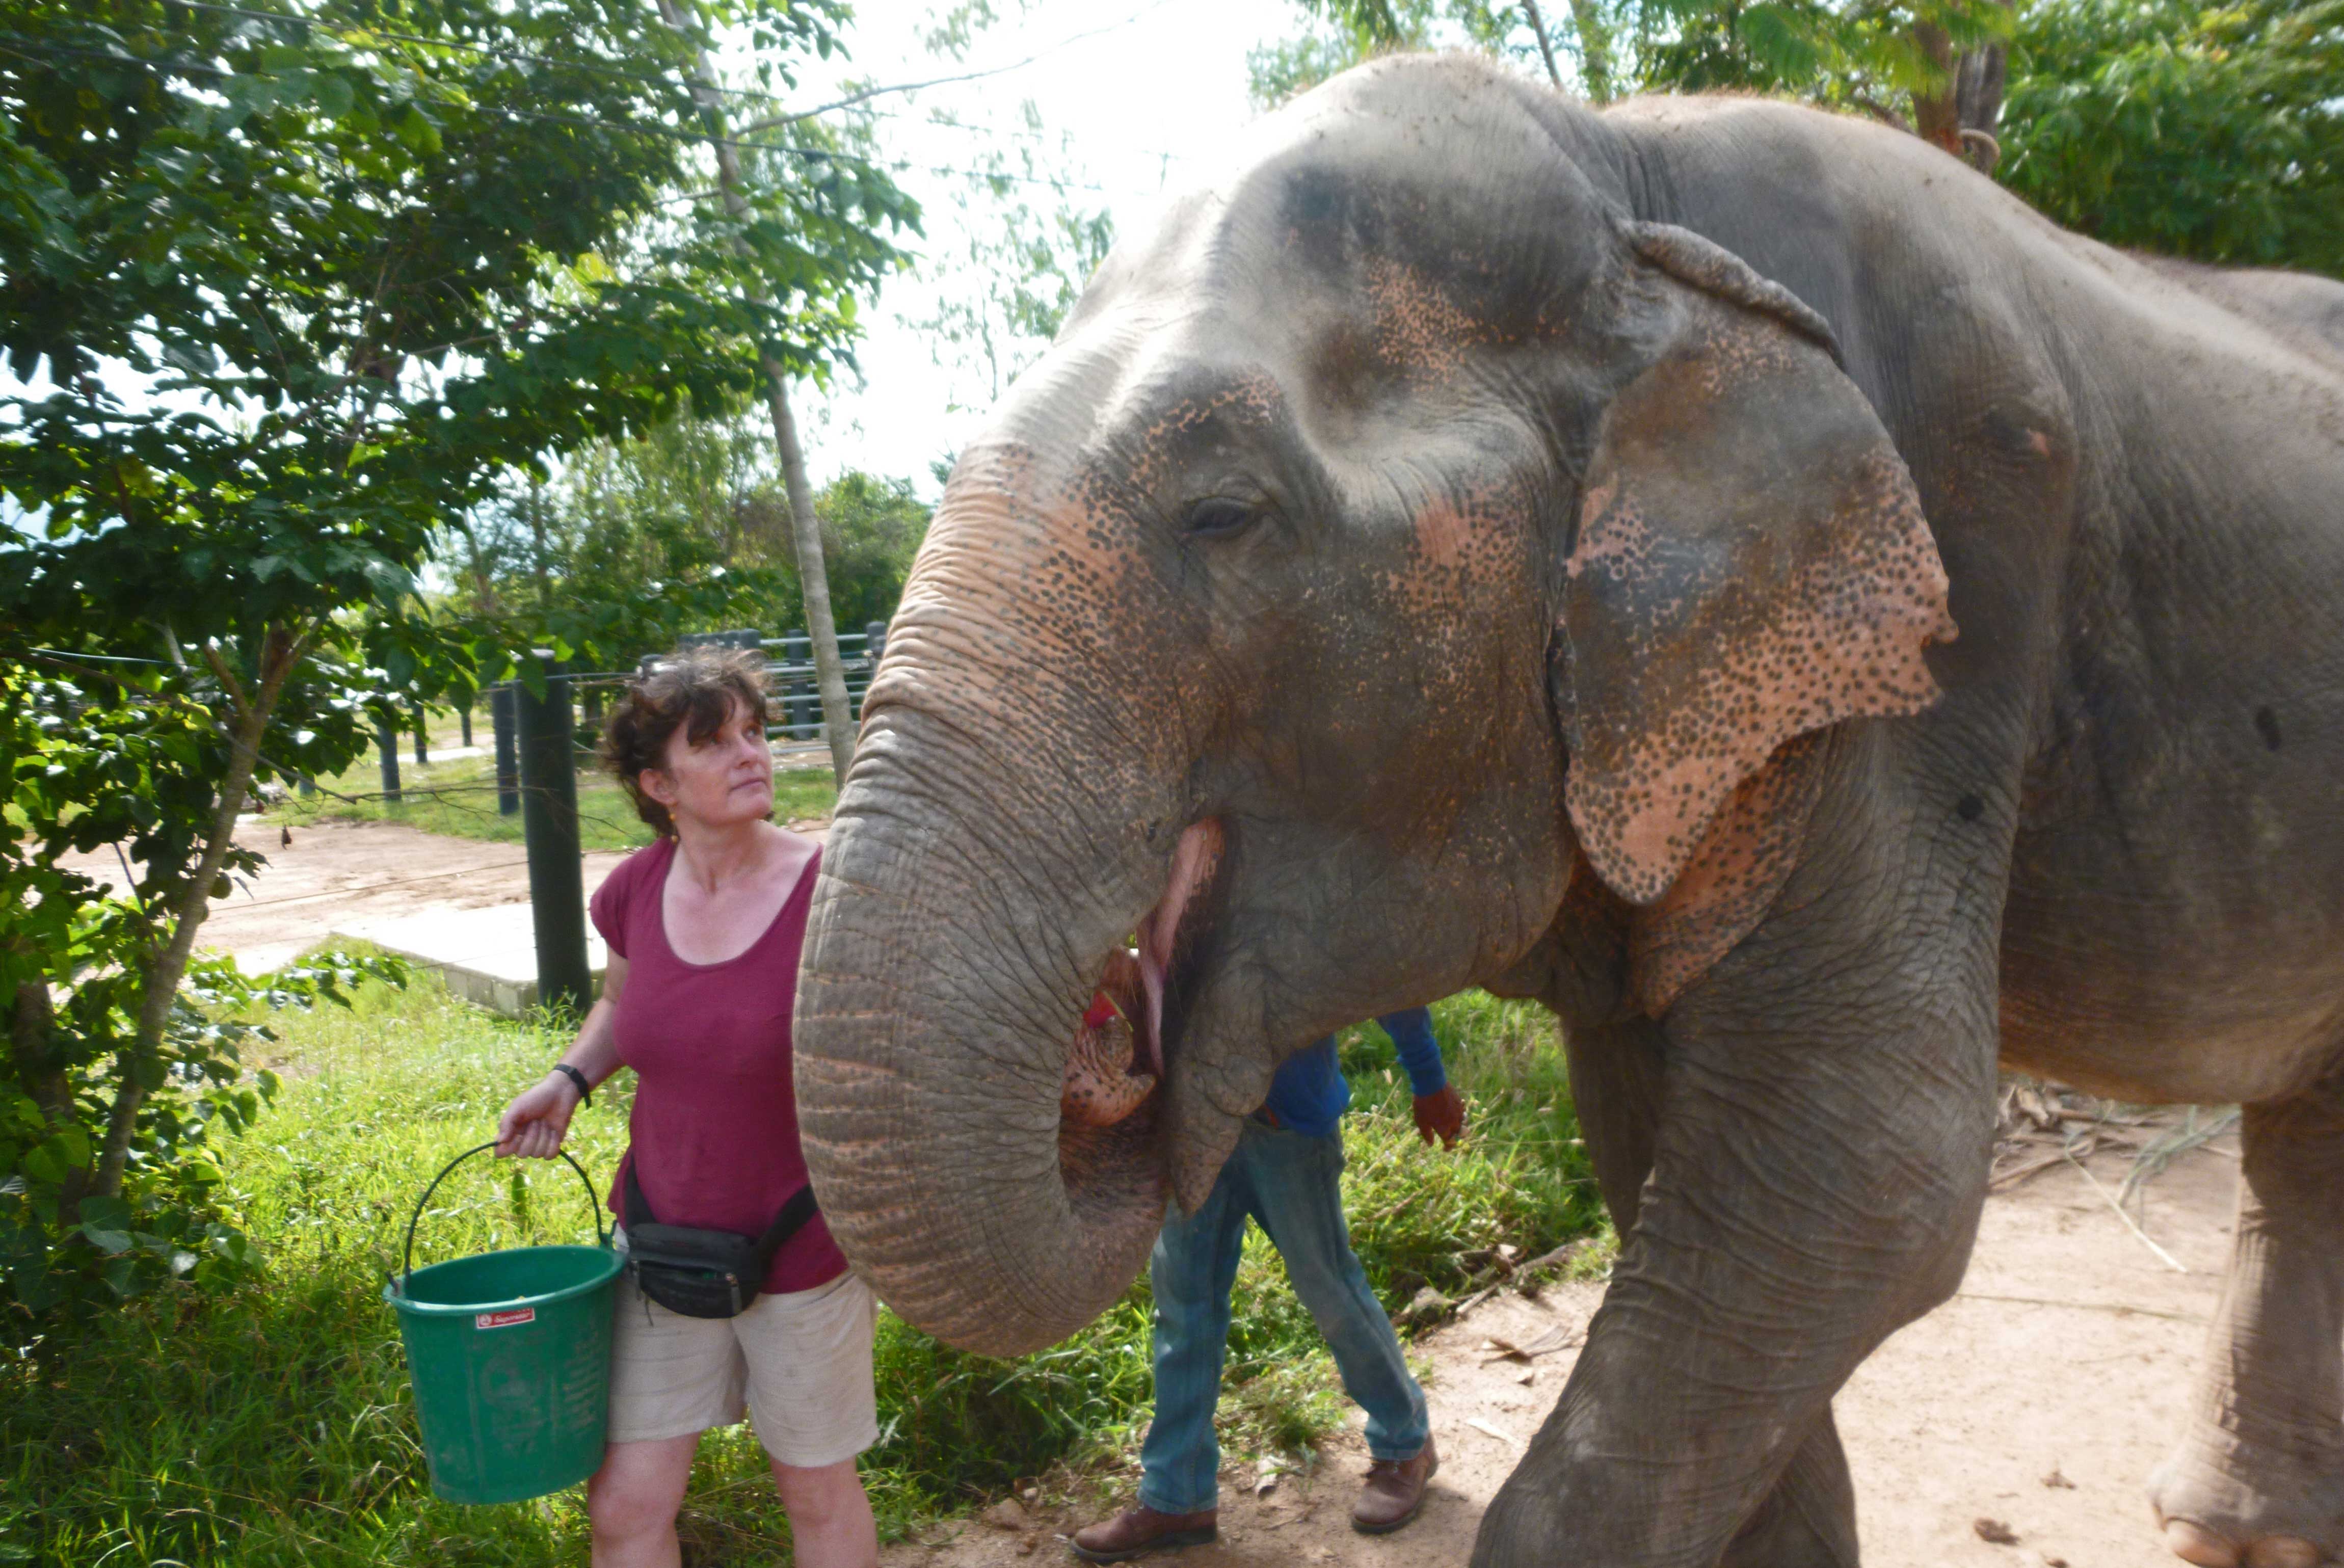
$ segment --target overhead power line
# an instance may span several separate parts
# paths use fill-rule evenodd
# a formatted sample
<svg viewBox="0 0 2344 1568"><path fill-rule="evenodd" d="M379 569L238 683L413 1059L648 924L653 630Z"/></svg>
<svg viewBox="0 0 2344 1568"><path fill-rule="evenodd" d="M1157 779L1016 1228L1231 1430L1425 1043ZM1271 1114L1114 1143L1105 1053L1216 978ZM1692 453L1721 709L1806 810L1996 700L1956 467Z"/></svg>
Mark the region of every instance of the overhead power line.
<svg viewBox="0 0 2344 1568"><path fill-rule="evenodd" d="M346 39L389 39L433 48L455 50L527 66L575 70L639 86L667 86L669 81L592 62L496 48L455 38L439 38L374 26L226 4L219 0L174 0L187 8L270 23L316 28ZM981 79L1013 73L1075 44L1115 32L1170 4L1172 0L1157 0L1116 22L1071 35L1014 63L916 81L876 86L854 91L833 102L804 110L793 110L741 127L737 134L746 135L837 111L884 96ZM763 89L714 86L722 96L779 105L787 100Z"/></svg>
<svg viewBox="0 0 2344 1568"><path fill-rule="evenodd" d="M794 115L778 116L741 127L741 134L751 134L864 102L884 94L973 80L1018 70L1076 43L1116 31L1170 4L1172 0L1156 0L1119 21L1069 36L1014 64L998 67L938 77L926 82L864 89L816 109Z"/></svg>
<svg viewBox="0 0 2344 1568"><path fill-rule="evenodd" d="M925 165L884 155L868 155L835 148L805 147L794 144L744 140L740 136L718 136L706 131L656 125L629 126L595 117L495 106L497 112L519 118L568 124L624 135L652 135L697 145L721 145L739 150L789 154L809 161L831 159L857 163L884 171L912 171L1113 194L1115 189L1096 183L952 166Z"/></svg>

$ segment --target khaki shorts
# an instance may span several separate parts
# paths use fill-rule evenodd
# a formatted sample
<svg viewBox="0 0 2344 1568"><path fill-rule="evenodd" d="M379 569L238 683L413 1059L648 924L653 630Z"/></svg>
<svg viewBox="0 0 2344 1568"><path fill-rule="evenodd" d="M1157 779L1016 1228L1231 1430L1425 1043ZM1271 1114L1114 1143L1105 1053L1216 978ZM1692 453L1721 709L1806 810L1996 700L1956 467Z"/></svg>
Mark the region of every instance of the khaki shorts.
<svg viewBox="0 0 2344 1568"><path fill-rule="evenodd" d="M608 1442L625 1442L667 1439L733 1424L748 1414L762 1445L778 1463L813 1469L851 1459L876 1442L877 1433L873 1363L875 1301L867 1286L851 1271L811 1290L761 1295L746 1311L730 1320L698 1319L676 1313L642 1295L629 1270L617 1280Z"/></svg>

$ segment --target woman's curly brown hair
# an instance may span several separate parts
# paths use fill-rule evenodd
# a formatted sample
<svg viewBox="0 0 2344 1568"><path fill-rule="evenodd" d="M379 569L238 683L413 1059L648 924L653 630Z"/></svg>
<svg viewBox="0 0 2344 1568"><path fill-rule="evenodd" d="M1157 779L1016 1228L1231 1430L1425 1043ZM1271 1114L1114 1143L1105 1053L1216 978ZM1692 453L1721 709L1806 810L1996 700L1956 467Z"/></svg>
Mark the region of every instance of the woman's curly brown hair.
<svg viewBox="0 0 2344 1568"><path fill-rule="evenodd" d="M630 682L607 719L600 756L629 794L640 817L662 836L674 836L676 828L666 807L642 792L639 777L643 770L664 768L670 740L682 727L691 744L703 744L723 725L736 703L744 705L761 733L768 722L764 662L760 652L711 647L682 648L659 660L652 673Z"/></svg>

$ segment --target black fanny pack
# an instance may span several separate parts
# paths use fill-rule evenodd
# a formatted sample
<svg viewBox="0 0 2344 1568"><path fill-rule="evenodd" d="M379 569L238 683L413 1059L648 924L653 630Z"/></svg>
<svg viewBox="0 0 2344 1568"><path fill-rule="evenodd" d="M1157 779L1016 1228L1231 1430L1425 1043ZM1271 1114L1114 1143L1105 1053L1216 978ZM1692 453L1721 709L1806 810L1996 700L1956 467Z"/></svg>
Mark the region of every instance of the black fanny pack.
<svg viewBox="0 0 2344 1568"><path fill-rule="evenodd" d="M744 1312L760 1292L773 1256L817 1211L810 1184L792 1195L762 1235L753 1239L727 1231L664 1225L654 1220L629 1161L622 1196L629 1264L643 1294L677 1313L700 1319L728 1319Z"/></svg>

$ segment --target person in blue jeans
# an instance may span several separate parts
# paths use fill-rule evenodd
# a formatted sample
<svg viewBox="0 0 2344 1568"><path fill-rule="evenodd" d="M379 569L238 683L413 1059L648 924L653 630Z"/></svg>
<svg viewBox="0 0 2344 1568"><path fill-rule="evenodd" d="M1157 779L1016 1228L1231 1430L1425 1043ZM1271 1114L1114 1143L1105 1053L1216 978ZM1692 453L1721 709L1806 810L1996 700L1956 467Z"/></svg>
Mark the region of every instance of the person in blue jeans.
<svg viewBox="0 0 2344 1568"><path fill-rule="evenodd" d="M1248 1217L1259 1224L1284 1260L1289 1279L1331 1350L1347 1392L1364 1411L1371 1466L1351 1515L1355 1528L1372 1534L1397 1530L1415 1517L1438 1463L1423 1391L1408 1370L1395 1330L1369 1287L1349 1241L1339 1183L1344 1161L1339 1122L1350 1097L1329 1036L1288 1059L1276 1074L1263 1107L1249 1118L1208 1199L1192 1216L1171 1210L1153 1254L1155 1418L1144 1443L1138 1507L1076 1533L1072 1550L1084 1561L1107 1563L1217 1538L1218 1449L1213 1424L1231 1317L1231 1293ZM1451 1147L1463 1129L1463 1105L1446 1076L1428 1009L1416 1008L1379 1017L1410 1079L1419 1135Z"/></svg>

